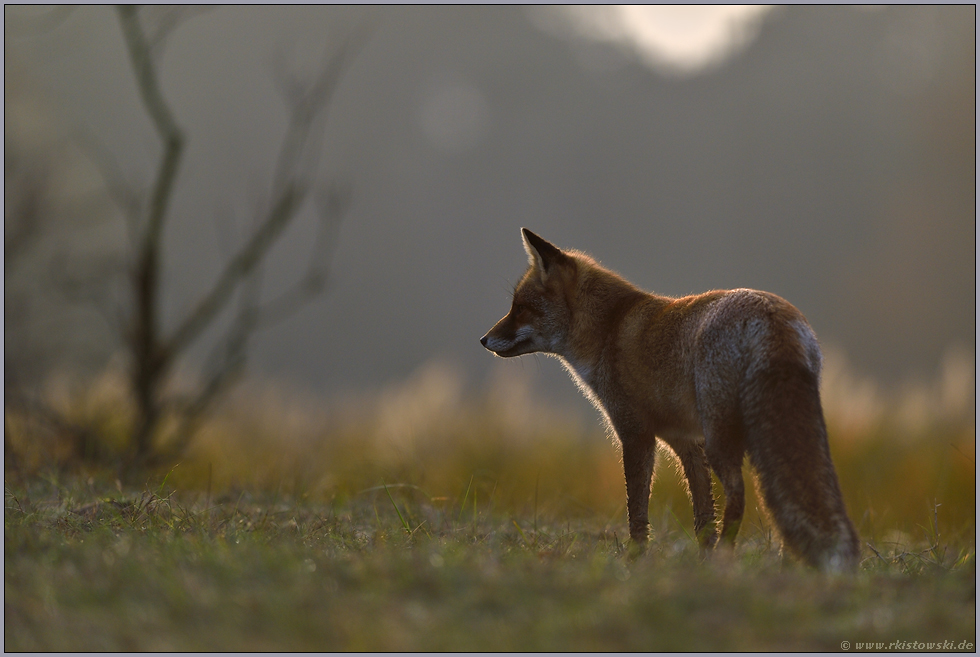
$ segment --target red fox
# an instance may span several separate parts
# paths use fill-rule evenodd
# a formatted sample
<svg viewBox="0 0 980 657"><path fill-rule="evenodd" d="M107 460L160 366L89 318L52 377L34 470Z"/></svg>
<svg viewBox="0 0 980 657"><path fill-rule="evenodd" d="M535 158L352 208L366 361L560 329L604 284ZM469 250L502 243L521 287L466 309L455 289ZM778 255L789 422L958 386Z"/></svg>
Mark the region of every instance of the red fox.
<svg viewBox="0 0 980 657"><path fill-rule="evenodd" d="M558 357L585 395L593 402L621 443L626 485L630 538L640 550L648 540L648 509L657 437L676 453L686 478L693 507L695 531L703 551L712 548L718 539L709 465L717 474L726 495L719 540L733 547L744 511L743 459L746 452L755 470L761 495L786 547L810 565L830 571L854 570L859 556L858 538L845 507L830 454L818 387L822 356L815 335L800 311L775 294L746 289L708 292L676 299L644 292L579 251L561 250L528 230L521 230L530 265L515 289L510 311L480 340L484 347L499 356L510 357L539 352Z"/></svg>

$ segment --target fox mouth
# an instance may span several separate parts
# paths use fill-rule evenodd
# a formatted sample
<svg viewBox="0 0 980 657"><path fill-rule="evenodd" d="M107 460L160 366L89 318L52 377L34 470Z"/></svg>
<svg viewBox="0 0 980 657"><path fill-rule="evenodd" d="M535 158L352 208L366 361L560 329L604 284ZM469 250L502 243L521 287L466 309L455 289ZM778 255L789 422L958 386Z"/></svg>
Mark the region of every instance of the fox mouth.
<svg viewBox="0 0 980 657"><path fill-rule="evenodd" d="M530 346L530 340L526 339L516 343L508 349L493 352L502 357L514 357L530 353L531 349L525 348Z"/></svg>
<svg viewBox="0 0 980 657"><path fill-rule="evenodd" d="M532 350L527 349L532 341L528 338L523 338L503 348L497 348L491 342L489 336L484 336L481 340L481 344L488 350L497 355L503 357L514 357L528 353Z"/></svg>

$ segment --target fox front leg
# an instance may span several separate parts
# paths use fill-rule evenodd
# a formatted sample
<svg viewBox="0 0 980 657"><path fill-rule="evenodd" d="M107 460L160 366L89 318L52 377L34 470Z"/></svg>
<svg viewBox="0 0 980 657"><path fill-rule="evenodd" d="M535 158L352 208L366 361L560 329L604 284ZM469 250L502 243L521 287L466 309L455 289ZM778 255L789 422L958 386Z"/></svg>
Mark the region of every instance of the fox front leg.
<svg viewBox="0 0 980 657"><path fill-rule="evenodd" d="M649 531L648 510L653 470L655 459L655 440L627 439L622 440L623 462L627 492L627 507L631 545L631 553L638 554L644 551L648 538Z"/></svg>

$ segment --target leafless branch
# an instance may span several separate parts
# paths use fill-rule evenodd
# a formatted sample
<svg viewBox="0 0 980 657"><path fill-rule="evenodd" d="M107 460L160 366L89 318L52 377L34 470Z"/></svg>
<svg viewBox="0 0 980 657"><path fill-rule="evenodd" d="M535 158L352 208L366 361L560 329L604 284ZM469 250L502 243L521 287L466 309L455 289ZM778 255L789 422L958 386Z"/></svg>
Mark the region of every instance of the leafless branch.
<svg viewBox="0 0 980 657"><path fill-rule="evenodd" d="M187 447L199 419L244 370L249 338L256 330L292 313L322 291L337 227L349 201L349 193L337 186L313 195L320 219L314 250L306 275L272 301L261 303L261 264L304 206L313 187L312 181L322 149L326 110L351 59L353 39L325 60L318 74L304 82L298 77L281 76L281 87L289 119L274 166L267 203L261 203L257 223L238 248L233 250L212 285L205 291L168 337L162 333L158 321L162 258L162 237L186 140L162 92L154 58L170 34L188 15L178 8L141 15L131 6L116 9L143 107L162 145L154 179L146 194L135 193L112 158L91 139L85 144L94 164L99 167L110 195L127 217L133 254L131 283L133 307L127 337L132 364L131 384L138 411L133 437L133 463L145 463L163 455L179 456ZM237 298L238 308L225 333L209 355L203 382L184 398L166 394L165 385L175 361L216 322ZM163 414L174 414L180 425L165 452L151 448Z"/></svg>
<svg viewBox="0 0 980 657"><path fill-rule="evenodd" d="M131 61L137 80L142 101L164 146L164 151L150 198L148 218L144 240L144 249L157 247L181 156L184 139L181 131L175 121L171 111L161 93L151 55L151 48L141 28L135 7L121 6L118 11Z"/></svg>
<svg viewBox="0 0 980 657"><path fill-rule="evenodd" d="M243 282L239 297L239 309L225 336L213 349L206 364L207 380L196 394L173 402L170 407L181 416L181 423L168 450L174 456L182 454L188 446L198 421L244 372L246 362L248 341L253 333L290 315L308 303L321 292L326 280L327 270L339 223L349 204L350 194L346 187L336 186L315 195L320 217L317 236L307 272L297 283L270 302L260 304L261 290L261 267L257 266L250 276Z"/></svg>
<svg viewBox="0 0 980 657"><path fill-rule="evenodd" d="M290 118L277 160L272 186L275 203L247 242L228 263L211 290L197 305L166 343L164 353L170 355L179 352L196 339L225 306L236 289L246 278L274 244L306 200L307 184L303 179L310 168L301 166L304 151L320 152L318 140L311 146L310 134L322 110L329 102L350 56L344 47L339 53L329 58L321 73L298 98L291 98Z"/></svg>
<svg viewBox="0 0 980 657"><path fill-rule="evenodd" d="M215 7L203 5L199 6L179 5L172 6L155 6L147 9L157 15L147 17L147 42L153 55L159 57L169 35L186 21L195 16L211 11Z"/></svg>
<svg viewBox="0 0 980 657"><path fill-rule="evenodd" d="M143 196L133 183L129 182L117 161L98 139L84 130L78 130L75 141L97 169L111 199L123 214L131 244L137 244L139 237L139 226L143 210Z"/></svg>
<svg viewBox="0 0 980 657"><path fill-rule="evenodd" d="M305 190L290 186L285 189L258 229L225 267L211 291L198 303L185 320L164 344L163 353L168 357L180 352L199 336L231 298L235 290L259 263L281 234L305 199Z"/></svg>
<svg viewBox="0 0 980 657"><path fill-rule="evenodd" d="M44 212L43 208L49 174L46 167L26 164L21 159L7 152L5 166L5 182L8 188L16 189L15 193L6 195L11 207L5 207L4 236L4 272L9 271L15 263L28 253L41 236L44 222Z"/></svg>
<svg viewBox="0 0 980 657"><path fill-rule="evenodd" d="M4 400L6 408L27 417L43 426L48 428L60 436L67 437L76 456L84 458L97 456L99 442L95 433L92 428L74 421L38 397L25 394L21 391L16 390L12 387L5 386ZM10 449L16 459L16 454L8 443L5 424L5 450Z"/></svg>
<svg viewBox="0 0 980 657"><path fill-rule="evenodd" d="M195 395L172 401L171 408L179 415L180 423L172 441L166 448L167 458L177 458L184 454L192 439L195 430L204 415L245 371L248 338L255 329L255 310L260 294L260 271L256 271L244 285L240 295L239 311L225 337L212 350L205 368L208 373L207 379Z"/></svg>
<svg viewBox="0 0 980 657"><path fill-rule="evenodd" d="M254 329L257 305L261 296L262 268L258 266L244 283L239 293L239 306L237 314L226 333L223 340L219 341L209 356L205 369L209 374L209 379L191 405L190 415L202 412L224 387L226 383L235 373L243 370L246 358L247 340Z"/></svg>
<svg viewBox="0 0 980 657"><path fill-rule="evenodd" d="M303 161L304 151L315 159L319 153L319 140L310 140L310 132L318 127L317 119L331 100L347 67L363 42L364 35L358 34L349 39L345 44L325 59L320 73L307 83L288 73L283 65L278 66L275 78L283 100L290 112L290 119L274 171L272 187L274 193L289 181L295 179L301 170L312 171L315 167L315 161Z"/></svg>
<svg viewBox="0 0 980 657"><path fill-rule="evenodd" d="M126 268L126 263L114 257L106 257L88 260L80 264L69 265L68 255L64 252L53 255L47 270L47 284L69 302L90 307L100 315L109 330L117 336L123 336L125 324L125 315L118 301L112 298L112 288L110 281L117 280Z"/></svg>
<svg viewBox="0 0 980 657"><path fill-rule="evenodd" d="M140 412L135 435L133 457L137 461L146 459L150 455L152 439L160 417L159 389L170 362L160 350L157 320L159 288L161 236L183 148L184 138L161 92L149 44L143 31L135 7L123 6L116 9L143 104L162 143L163 150L146 211L146 222L136 250L132 283L135 308L129 337L133 361L133 389Z"/></svg>
<svg viewBox="0 0 980 657"><path fill-rule="evenodd" d="M210 295L205 297L167 344L166 354L178 353L207 327L240 287L240 308L225 337L213 350L207 367L208 379L197 394L178 403L181 422L168 451L177 456L187 448L198 420L244 371L248 340L255 331L291 315L318 295L325 285L327 269L339 224L350 203L349 189L339 185L320 190L314 197L319 217L317 235L307 272L297 283L271 301L260 304L261 267L265 254L304 203L306 191L293 193L298 197L294 202L290 190L301 184L296 178L310 169L296 164L304 148L317 149L319 140L310 140L310 129L319 116L310 110L308 104L311 97L325 104L339 77L339 67L328 65L319 80L293 109L290 125L283 143L277 167L279 178L273 187L287 185L279 203L262 222L252 238L229 263ZM287 171L292 171L291 181L282 182ZM341 57L335 57L330 64L341 61Z"/></svg>
<svg viewBox="0 0 980 657"><path fill-rule="evenodd" d="M349 187L336 185L326 189L321 189L314 197L319 217L317 233L310 260L305 273L296 283L273 299L262 304L255 309L254 329L258 330L272 325L293 314L322 292L327 283L329 266L336 243L337 233L344 214L349 206L351 198Z"/></svg>

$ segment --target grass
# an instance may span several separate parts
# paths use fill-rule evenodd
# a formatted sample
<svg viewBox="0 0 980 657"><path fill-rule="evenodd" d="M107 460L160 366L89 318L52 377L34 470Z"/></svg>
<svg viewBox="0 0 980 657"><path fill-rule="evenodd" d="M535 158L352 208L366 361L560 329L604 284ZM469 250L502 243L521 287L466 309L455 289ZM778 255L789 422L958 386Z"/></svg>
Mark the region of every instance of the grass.
<svg viewBox="0 0 980 657"><path fill-rule="evenodd" d="M701 559L692 536L691 507L669 456L660 459L651 504L652 543L646 554L630 560L626 547L625 492L615 447L594 431L543 410L512 385L506 398L469 398L431 371L400 388L328 411L248 394L211 422L186 460L171 470L144 474L142 481L119 481L111 468L29 453L30 444L58 455L57 440L23 418L6 417L21 468L5 471L5 650L12 651L207 650L220 651L493 651L840 650L844 641L859 652L865 643L905 641L975 643L975 449L971 415L953 419L937 414L911 431L884 419L842 422L828 406L834 460L865 552L857 575L825 577L783 557L751 490L736 552ZM98 426L111 450L117 421L111 404L80 403L78 421Z"/></svg>
<svg viewBox="0 0 980 657"><path fill-rule="evenodd" d="M855 577L826 577L783 560L761 534L748 532L736 556L717 555L702 564L692 541L666 511L655 524L655 541L646 555L630 562L619 535L591 519L570 520L546 515L533 518L491 511L488 505L425 499L410 489L390 487L326 505L244 492L211 500L161 487L136 492L96 482L48 478L5 489L5 649L14 651L205 650L209 651L466 650L628 651L697 650L838 650L841 641L975 640L975 553L947 545L879 545Z"/></svg>

